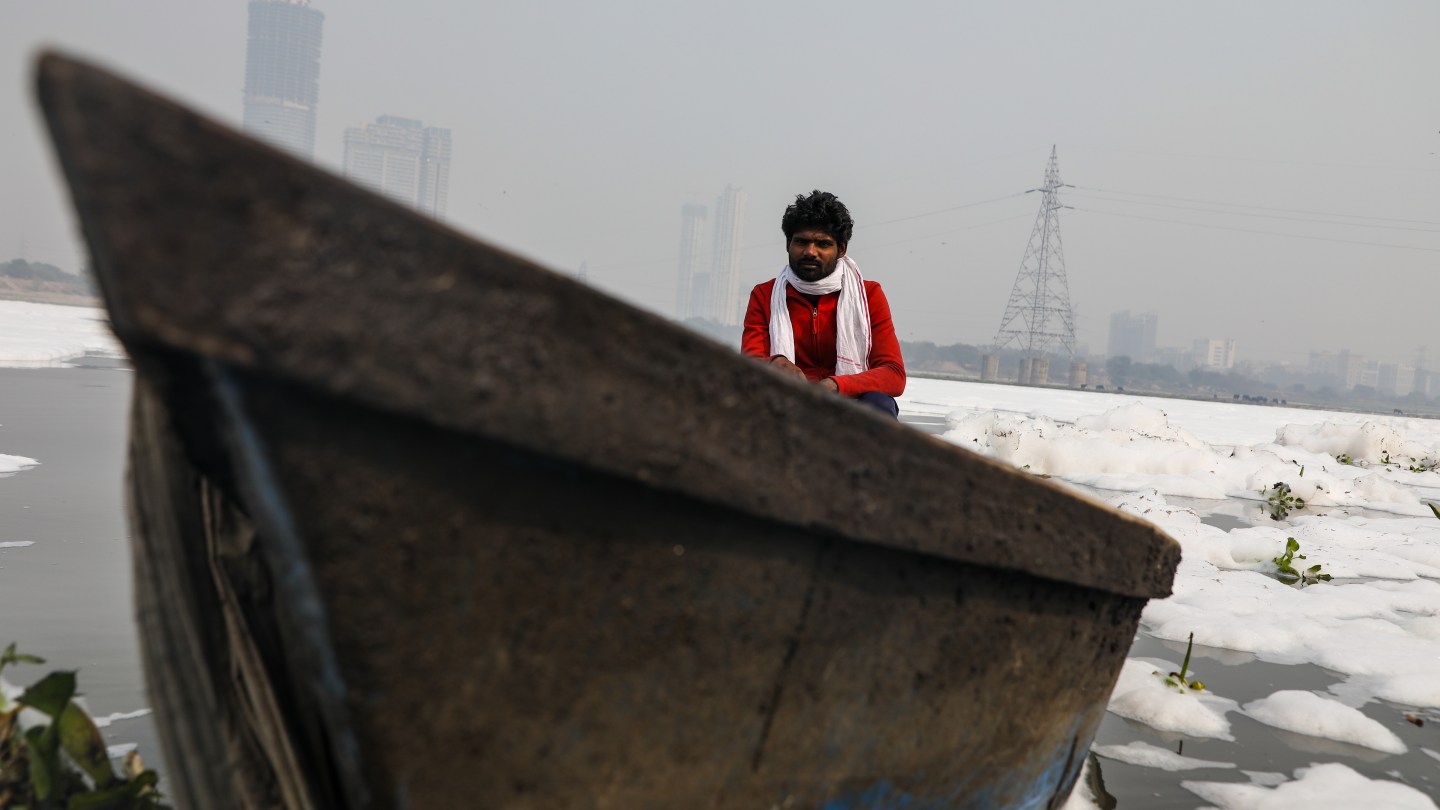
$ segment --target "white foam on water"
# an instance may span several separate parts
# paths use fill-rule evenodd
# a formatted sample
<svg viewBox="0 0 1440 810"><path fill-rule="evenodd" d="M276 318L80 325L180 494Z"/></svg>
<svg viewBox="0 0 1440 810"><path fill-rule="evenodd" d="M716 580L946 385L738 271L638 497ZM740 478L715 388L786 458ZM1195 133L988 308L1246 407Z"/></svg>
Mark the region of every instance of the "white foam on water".
<svg viewBox="0 0 1440 810"><path fill-rule="evenodd" d="M1166 682L1166 675L1179 670L1179 664L1155 659L1138 658L1126 660L1109 702L1109 710L1113 713L1145 724L1159 731L1173 732L1199 738L1210 738L1234 741L1226 713L1237 708L1236 702L1202 691L1181 689ZM1197 675L1192 671L1186 671L1187 679L1196 681Z"/></svg>
<svg viewBox="0 0 1440 810"><path fill-rule="evenodd" d="M34 459L13 455L0 454L0 476L11 474L37 466L40 462Z"/></svg>
<svg viewBox="0 0 1440 810"><path fill-rule="evenodd" d="M151 713L150 709L146 708L128 712L113 713L102 717L91 717L98 728L104 728L109 726L116 722L136 718L143 717Z"/></svg>
<svg viewBox="0 0 1440 810"><path fill-rule="evenodd" d="M1183 756L1173 751L1139 741L1135 741L1125 745L1097 745L1091 749L1099 756L1133 765L1158 769L1172 772L1202 769L1231 769L1237 767L1234 763L1206 760Z"/></svg>
<svg viewBox="0 0 1440 810"><path fill-rule="evenodd" d="M1182 781L1182 787L1223 810L1293 810L1300 807L1309 810L1354 810L1360 808L1377 810L1435 810L1436 804L1423 793L1410 786L1387 780L1372 780L1339 763L1325 763L1299 769L1295 772L1295 779L1273 787L1257 784L1190 781Z"/></svg>
<svg viewBox="0 0 1440 810"><path fill-rule="evenodd" d="M1405 754L1409 749L1400 738L1377 721L1344 704L1309 692L1296 690L1281 690L1267 697L1244 705L1241 710L1246 715L1267 725L1284 730L1361 746L1392 754Z"/></svg>
<svg viewBox="0 0 1440 810"><path fill-rule="evenodd" d="M1149 399L1105 393L913 379L901 401L902 412L946 417L946 440L1056 482L1100 491L1102 499L1161 528L1181 545L1182 556L1170 598L1148 602L1141 625L1150 636L1182 644L1193 634L1198 653L1191 664L1205 668L1208 656L1232 650L1275 665L1313 664L1341 677L1323 694L1280 692L1247 705L1247 711L1292 731L1391 752L1403 750L1399 737L1358 710L1381 699L1401 710L1440 708L1440 569L1440 526L1427 503L1440 503L1440 423L1436 420L1183 400ZM1221 696L1175 692L1153 674L1178 668L1172 662L1128 661L1111 698L1110 711L1165 732L1230 739L1228 713L1239 708ZM1256 772L1250 785L1215 789L1246 792L1225 806L1377 806L1374 798L1389 789L1352 772L1315 768L1279 785ZM1227 531L1207 524L1178 498L1208 500L1249 517L1256 525ZM1301 587L1278 581L1276 561L1292 536L1300 547L1290 564L1301 570L1317 565L1333 579ZM1264 521L1262 508L1279 482L1306 503L1279 522Z"/></svg>
<svg viewBox="0 0 1440 810"><path fill-rule="evenodd" d="M62 367L86 354L122 356L123 351L111 332L102 309L91 307L78 307L4 300L0 300L0 367L38 368L45 367Z"/></svg>
<svg viewBox="0 0 1440 810"><path fill-rule="evenodd" d="M13 548L22 548L34 545L34 541L7 541L5 542L0 542L0 549Z"/></svg>
<svg viewBox="0 0 1440 810"><path fill-rule="evenodd" d="M1061 806L1059 810L1100 810L1097 798L1090 786L1091 776L1091 760L1087 756L1082 765L1082 770L1072 791L1065 804Z"/></svg>
<svg viewBox="0 0 1440 810"><path fill-rule="evenodd" d="M950 411L947 440L1015 466L1077 484L1121 491L1110 499L1111 504L1154 523L1181 543L1182 557L1171 598L1151 601L1144 612L1144 628L1159 638L1183 642L1193 633L1196 644L1245 652L1278 664L1315 664L1355 679L1353 689L1335 692L1353 707L1378 698L1421 707L1440 707L1440 680L1426 678L1440 659L1440 620L1426 622L1440 613L1440 529L1415 482L1422 479L1440 495L1440 471L1413 472L1387 460L1418 466L1440 460L1440 424L1415 420L1245 407L1251 416L1305 415L1309 422L1238 428L1235 421L1220 424L1220 438L1270 436L1252 444L1219 444L1191 430L1197 424L1216 434L1201 411L1215 411L1216 404L1165 401L1192 413L1182 425L1157 404L1126 400L1094 415L1079 412L1080 392L1056 392L1057 408L1050 410L1049 391L1032 393L1031 412L967 408ZM1166 497L1245 498L1262 503L1280 482L1307 504L1290 515L1291 523L1224 531L1201 522L1195 511L1169 504ZM1333 580L1300 588L1276 580L1276 562L1292 536L1301 547L1291 564L1299 570L1316 565ZM1387 511L1404 517L1381 519L1351 515L1349 508ZM1159 708L1134 706L1139 694L1119 703L1122 710L1144 715ZM1356 463L1341 463L1331 453L1347 453Z"/></svg>

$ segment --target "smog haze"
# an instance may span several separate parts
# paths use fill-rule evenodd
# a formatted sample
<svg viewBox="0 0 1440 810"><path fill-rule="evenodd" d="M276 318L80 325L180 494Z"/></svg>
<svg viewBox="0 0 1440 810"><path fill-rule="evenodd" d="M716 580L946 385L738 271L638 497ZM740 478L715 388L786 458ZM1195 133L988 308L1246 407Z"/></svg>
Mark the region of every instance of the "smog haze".
<svg viewBox="0 0 1440 810"><path fill-rule="evenodd" d="M795 194L819 187L840 195L858 222L849 253L888 293L901 340L985 344L994 338L1036 217L1045 166L1053 145L1066 188L1060 195L1064 256L1079 343L1103 354L1111 312L1156 312L1159 344L1183 346L1198 338L1234 338L1243 359L1304 363L1309 351L1347 349L1381 360L1411 362L1430 337L1440 260L1440 96L1432 86L1440 72L1440 6L1430 2L994 3L607 3L489 4L313 0L324 16L315 160L339 173L344 131L386 114L422 120L454 135L446 223L569 274L584 264L589 283L637 306L674 316L682 205L712 205L728 184L746 191L739 287L771 278L784 262L779 214ZM90 58L238 127L245 76L247 5L243 0L88 2L77 0L9 0L0 10L0 92L5 148L0 154L0 261L19 254L77 271L84 253L30 93L32 60L43 46Z"/></svg>

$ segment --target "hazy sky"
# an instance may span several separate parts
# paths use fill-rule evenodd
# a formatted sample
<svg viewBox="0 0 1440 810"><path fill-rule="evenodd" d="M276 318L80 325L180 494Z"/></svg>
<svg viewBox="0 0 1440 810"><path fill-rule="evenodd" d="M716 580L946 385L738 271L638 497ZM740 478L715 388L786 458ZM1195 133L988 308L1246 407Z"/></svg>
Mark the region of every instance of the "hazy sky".
<svg viewBox="0 0 1440 810"><path fill-rule="evenodd" d="M728 182L747 190L742 286L773 276L784 260L778 217L795 193L822 187L846 200L858 223L850 254L889 294L901 339L988 344L998 327L1035 218L1045 162L1055 144L1067 190L1061 228L1079 340L1103 353L1112 311L1156 311L1161 345L1187 345L1197 337L1234 337L1240 358L1304 361L1310 349L1350 349L1378 359L1408 361L1427 343L1440 366L1440 339L1431 337L1440 303L1440 47L1440 4L1433 2L896 2L511 2L314 0L325 15L316 160L338 172L344 129L386 113L417 118L455 133L448 222L568 273L586 261L592 284L640 306L673 315L681 204L711 204ZM41 45L54 45L101 61L234 124L240 120L247 16L245 0L0 0L0 260L18 252L74 270L81 262L74 228L29 93L30 60Z"/></svg>

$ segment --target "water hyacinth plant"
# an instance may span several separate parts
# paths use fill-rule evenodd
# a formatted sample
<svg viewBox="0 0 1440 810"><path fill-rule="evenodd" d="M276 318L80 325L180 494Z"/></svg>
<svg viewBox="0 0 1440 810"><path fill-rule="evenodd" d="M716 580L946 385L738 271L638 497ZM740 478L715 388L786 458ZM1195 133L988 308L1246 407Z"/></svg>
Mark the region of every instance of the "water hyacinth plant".
<svg viewBox="0 0 1440 810"><path fill-rule="evenodd" d="M1191 658L1193 647L1193 631L1188 637L1186 653L1179 671L1169 673L1165 678L1166 684L1175 687L1182 693L1188 690L1195 691L1203 691L1205 687L1203 683L1198 680L1191 680L1187 679L1188 668Z"/></svg>
<svg viewBox="0 0 1440 810"><path fill-rule="evenodd" d="M1307 585L1312 585L1323 581L1327 582L1333 579L1332 575L1325 573L1321 573L1322 564L1316 564L1304 569L1297 569L1294 565L1294 560L1306 560L1306 555L1298 554L1299 542L1293 537L1287 537L1285 553L1272 559L1276 567L1275 577L1285 584L1294 584L1298 582L1302 588Z"/></svg>
<svg viewBox="0 0 1440 810"><path fill-rule="evenodd" d="M1276 482L1271 488L1260 490L1260 494L1267 497L1266 505L1273 520L1281 520L1288 516L1289 512L1305 508L1305 500L1293 494L1290 486L1284 482Z"/></svg>
<svg viewBox="0 0 1440 810"><path fill-rule="evenodd" d="M91 717L72 700L76 694L75 672L52 672L28 688L12 704L0 694L0 808L64 808L68 810L168 810L156 786L159 778L153 770L146 770L133 750L127 757L122 775L114 772L103 738ZM17 652L12 642L0 656L0 671L13 664L44 664L42 658ZM20 714L29 708L49 719L47 723L22 723Z"/></svg>

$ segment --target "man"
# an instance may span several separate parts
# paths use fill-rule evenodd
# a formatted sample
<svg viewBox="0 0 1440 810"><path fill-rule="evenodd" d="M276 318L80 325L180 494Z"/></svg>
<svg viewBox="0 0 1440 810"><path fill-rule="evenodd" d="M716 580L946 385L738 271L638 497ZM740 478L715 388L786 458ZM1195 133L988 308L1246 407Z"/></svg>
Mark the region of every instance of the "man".
<svg viewBox="0 0 1440 810"><path fill-rule="evenodd" d="M773 280L759 284L752 290L740 343L742 352L846 397L852 398L899 418L895 398L903 392L907 378L887 301L878 283L863 280L855 263L846 254L854 223L847 209L833 194L816 190L808 196L798 195L782 216L781 226L787 242L788 263Z"/></svg>

